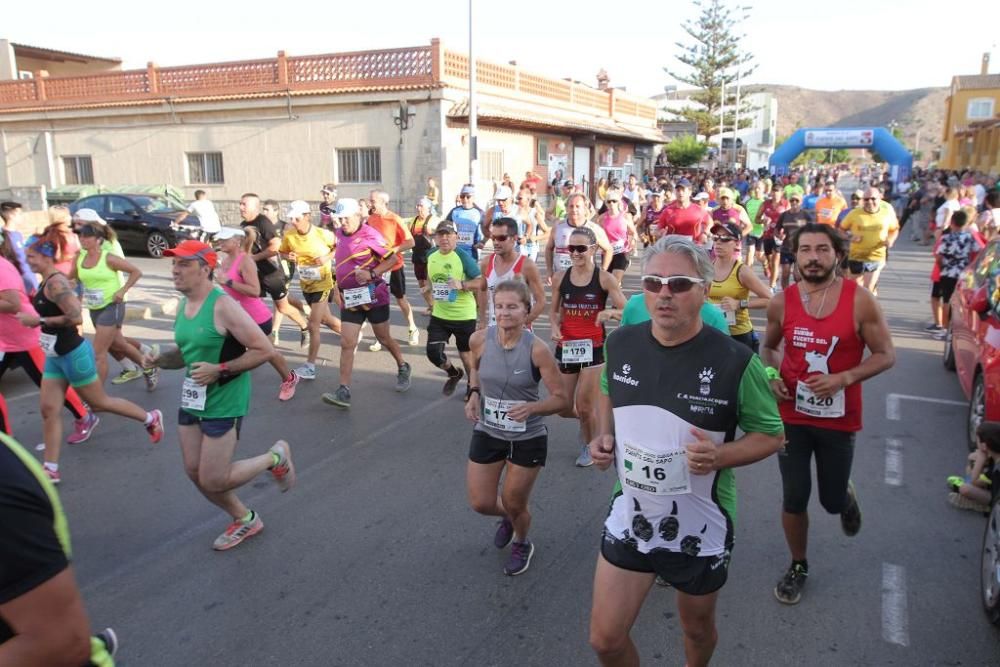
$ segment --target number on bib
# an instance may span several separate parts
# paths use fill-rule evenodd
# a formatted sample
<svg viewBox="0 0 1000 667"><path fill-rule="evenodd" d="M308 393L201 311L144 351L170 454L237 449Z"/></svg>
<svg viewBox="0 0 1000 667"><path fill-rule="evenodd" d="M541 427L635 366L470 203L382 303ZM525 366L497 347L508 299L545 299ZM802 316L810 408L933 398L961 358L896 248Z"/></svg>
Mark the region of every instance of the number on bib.
<svg viewBox="0 0 1000 667"><path fill-rule="evenodd" d="M725 320L728 325L733 326L736 324L736 312L731 310L724 310L723 313L725 317Z"/></svg>
<svg viewBox="0 0 1000 667"><path fill-rule="evenodd" d="M345 308L353 308L362 306L371 303L371 293L369 287L363 286L344 290L343 295Z"/></svg>
<svg viewBox="0 0 1000 667"><path fill-rule="evenodd" d="M322 269L318 266L299 266L298 268L300 280L312 282L316 282L322 280Z"/></svg>
<svg viewBox="0 0 1000 667"><path fill-rule="evenodd" d="M483 420L486 425L495 429L508 432L526 432L526 422L513 420L509 416L509 409L526 401L518 401L500 400L488 397L484 397Z"/></svg>
<svg viewBox="0 0 1000 667"><path fill-rule="evenodd" d="M680 449L664 452L653 452L634 444L624 443L622 464L623 482L625 486L655 495L677 495L691 492L690 475L685 449Z"/></svg>
<svg viewBox="0 0 1000 667"><path fill-rule="evenodd" d="M48 334L44 332L40 334L39 343L41 348L47 357L57 357L56 346L57 336L53 334Z"/></svg>
<svg viewBox="0 0 1000 667"><path fill-rule="evenodd" d="M625 240L619 240L612 243L612 250L613 254L620 254L625 252L626 244Z"/></svg>
<svg viewBox="0 0 1000 667"><path fill-rule="evenodd" d="M569 269L572 265L572 261L571 257L568 252L557 252L556 257L556 262L557 270L563 271Z"/></svg>
<svg viewBox="0 0 1000 667"><path fill-rule="evenodd" d="M474 233L470 231L458 231L458 243L464 245L472 245L474 238Z"/></svg>
<svg viewBox="0 0 1000 667"><path fill-rule="evenodd" d="M836 418L845 416L845 395L844 390L840 390L833 395L825 398L818 398L803 381L798 381L796 388L796 411L809 416L820 418Z"/></svg>
<svg viewBox="0 0 1000 667"><path fill-rule="evenodd" d="M182 385L181 398L181 407L187 409L201 411L205 409L207 397L207 386L197 384L191 377L185 377Z"/></svg>
<svg viewBox="0 0 1000 667"><path fill-rule="evenodd" d="M588 339L581 340L563 341L561 348L561 359L562 363L589 363L593 362L593 341Z"/></svg>
<svg viewBox="0 0 1000 667"><path fill-rule="evenodd" d="M87 308L97 308L103 305L104 299L103 289L96 288L94 289L83 289L83 305Z"/></svg>
<svg viewBox="0 0 1000 667"><path fill-rule="evenodd" d="M448 301L450 296L451 288L448 283L432 283L432 298L436 301Z"/></svg>

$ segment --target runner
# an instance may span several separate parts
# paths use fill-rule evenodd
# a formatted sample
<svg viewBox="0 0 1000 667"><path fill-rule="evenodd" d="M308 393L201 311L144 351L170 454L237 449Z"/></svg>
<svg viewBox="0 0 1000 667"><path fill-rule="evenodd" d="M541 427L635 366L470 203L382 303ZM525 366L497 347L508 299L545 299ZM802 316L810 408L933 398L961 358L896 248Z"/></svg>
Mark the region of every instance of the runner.
<svg viewBox="0 0 1000 667"><path fill-rule="evenodd" d="M835 181L831 179L825 181L821 197L816 201L815 208L816 221L821 224L826 224L835 227L842 211L848 207L847 203L837 190Z"/></svg>
<svg viewBox="0 0 1000 667"><path fill-rule="evenodd" d="M655 189L650 192L649 201L643 208L641 212L640 222L636 226L638 234L645 249L655 241L654 234L657 229L656 222L661 214L662 215L665 204L665 199L663 190Z"/></svg>
<svg viewBox="0 0 1000 667"><path fill-rule="evenodd" d="M753 225L746 210L736 202L736 195L730 188L720 187L718 191L719 206L714 209L711 214L713 225L719 223L734 225L739 232L737 239L738 243L753 231Z"/></svg>
<svg viewBox="0 0 1000 667"><path fill-rule="evenodd" d="M438 225L435 236L437 248L428 255L428 274L432 286L434 305L427 333L426 356L433 365L445 371L448 377L442 391L445 396L451 396L461 379L471 375L471 354L469 346L470 335L476 330L477 317L475 293L485 284L479 266L468 253L457 247L457 230L453 223L445 221ZM453 335L464 369L456 368L448 359L444 351L446 344ZM470 398L467 391L465 398Z"/></svg>
<svg viewBox="0 0 1000 667"><path fill-rule="evenodd" d="M745 237L743 247L743 262L752 269L755 259L762 262L764 258L762 238L765 226L759 221L758 215L767 197L765 181L761 180L756 180L751 188L749 198L744 201L743 205L749 218L752 222L750 234Z"/></svg>
<svg viewBox="0 0 1000 667"><path fill-rule="evenodd" d="M789 208L788 203L784 198L783 189L777 185L770 190L770 196L761 207L757 216L757 222L763 225L762 243L764 255L764 272L769 281L769 285L772 293L777 292L777 286L780 275L780 261L779 242L775 240L778 218Z"/></svg>
<svg viewBox="0 0 1000 667"><path fill-rule="evenodd" d="M618 480L605 526L595 577L589 641L603 665L637 665L640 657L629 633L657 574L675 587L688 665L707 665L716 645L715 608L719 590L726 582L732 546L736 497L733 469L765 458L781 448L782 425L760 359L744 346L702 323L699 316L713 272L707 253L688 238L667 237L657 242L644 256L642 285L652 321L616 330L606 342L607 364L602 376L598 412L599 431L591 444L592 457L602 471L615 462ZM746 434L734 440L737 426Z"/></svg>
<svg viewBox="0 0 1000 667"><path fill-rule="evenodd" d="M881 191L876 187L865 188L861 207L852 210L841 223L841 230L845 232L851 243L848 258L848 268L852 279L876 295L878 280L887 260L887 250L893 246L899 234L899 226L892 206L881 201Z"/></svg>
<svg viewBox="0 0 1000 667"><path fill-rule="evenodd" d="M321 202L319 206L320 216L320 227L331 230L335 227L335 219L334 214L336 206L337 192L337 185L333 183L328 183L321 187Z"/></svg>
<svg viewBox="0 0 1000 667"><path fill-rule="evenodd" d="M802 281L770 300L763 353L771 388L778 400L787 441L778 459L783 485L782 525L793 562L773 591L779 602L797 604L808 575L807 542L809 520L807 510L811 487L810 459L816 455L816 477L821 505L828 513L840 515L842 528L847 536L856 535L861 528L861 513L850 477L855 435L862 427L861 382L891 368L895 359L891 334L874 296L851 281L840 278L837 269L845 254L844 241L834 228L813 222L799 230L791 244ZM871 354L864 358L865 347Z"/></svg>
<svg viewBox="0 0 1000 667"><path fill-rule="evenodd" d="M59 462L62 434L60 407L65 402L68 389L71 385L93 411L114 413L143 423L153 444L159 443L163 436L162 415L158 409L148 412L126 399L108 397L99 379L92 344L77 332L82 320L80 304L66 277L55 269L56 248L52 242L43 238L27 249L26 257L31 269L42 276L42 282L32 301L35 312L21 311L15 316L23 327L41 327L40 346L47 356L41 386L41 408L45 446L43 466L53 484L60 481Z"/></svg>
<svg viewBox="0 0 1000 667"><path fill-rule="evenodd" d="M214 285L212 275L217 265L217 256L210 246L198 241L188 240L164 252L165 256L173 258L172 275L174 286L183 296L178 307L174 331L176 345L168 346L157 357L147 356L146 365L185 370L178 416L178 435L185 472L203 496L231 516L231 524L214 541L213 550L229 550L264 529L259 515L245 506L234 492L268 469L283 493L295 483L295 471L288 443L280 439L264 454L232 462L243 419L250 409L251 371L269 360L274 351L266 335L239 304Z"/></svg>
<svg viewBox="0 0 1000 667"><path fill-rule="evenodd" d="M657 221L660 235L676 234L689 237L697 243L702 244L707 242L708 225L705 210L696 202L692 201L691 183L687 178L678 179L675 188L678 199L667 205Z"/></svg>
<svg viewBox="0 0 1000 667"><path fill-rule="evenodd" d="M545 292L537 265L528 257L516 253L517 223L513 218L499 218L492 223L490 231L494 252L490 257L480 262L480 270L485 279L481 288L477 294L478 329L496 325L493 303L496 286L503 282L511 280L521 280L527 284L532 300L532 304L525 318L525 326L531 329L533 322L545 311Z"/></svg>
<svg viewBox="0 0 1000 667"><path fill-rule="evenodd" d="M792 250L792 238L801 227L815 221L811 213L801 208L802 194L797 190L793 190L788 197L789 208L780 214L774 226L773 239L779 247L781 272L781 289L787 289L795 262L795 256Z"/></svg>
<svg viewBox="0 0 1000 667"><path fill-rule="evenodd" d="M604 229L612 249L612 259L608 268L620 286L624 275L630 263L630 255L638 243L638 235L630 215L624 210L623 191L617 188L610 188L605 199L606 212L599 217L598 224Z"/></svg>
<svg viewBox="0 0 1000 667"><path fill-rule="evenodd" d="M581 451L575 463L579 468L592 465L588 444L596 432L596 404L599 379L604 363L604 326L598 319L600 312L605 309L609 296L613 308L623 309L626 301L617 281L612 275L596 267L593 260L597 238L589 228L578 228L570 235L567 248L572 259L571 268L553 276L554 292L550 315L552 338L556 343L556 356L563 379L564 391L570 402L559 416L580 420Z"/></svg>
<svg viewBox="0 0 1000 667"><path fill-rule="evenodd" d="M294 228L291 222L281 220L281 208L275 199L267 199L262 204L261 213L275 226L279 239L283 239L286 233ZM307 318L310 310L309 306L289 292L285 297L290 306ZM283 318L281 311L276 309L274 314L271 338L276 347L281 342L279 333ZM286 277L286 289L295 275L295 263L287 260L281 260L279 255L276 260L282 263L282 268ZM256 234L252 239L256 245ZM249 234L246 238L251 238Z"/></svg>
<svg viewBox="0 0 1000 667"><path fill-rule="evenodd" d="M15 257L14 265L18 268L23 280L26 293L33 294L38 285L36 276L29 270L25 257L24 239L17 227L19 221L23 213L23 209L21 203L10 201L0 202L0 219L1 223L0 227Z"/></svg>
<svg viewBox="0 0 1000 667"><path fill-rule="evenodd" d="M757 353L759 344L750 318L749 309L766 308L770 297L770 292L749 266L745 265L740 258L738 246L741 229L733 223L716 223L711 230L713 237L713 278L709 291L709 302L719 305L727 321L729 335Z"/></svg>
<svg viewBox="0 0 1000 667"><path fill-rule="evenodd" d="M118 643L114 630L107 628L93 637L71 562L71 547L68 526L58 494L33 456L12 438L0 434L0 545L0 664L14 666L87 665L97 667L113 667Z"/></svg>
<svg viewBox="0 0 1000 667"><path fill-rule="evenodd" d="M81 247L77 236L72 227L72 216L67 206L60 205L49 207L49 215L50 223L38 238L51 241L56 249L55 262L55 269L65 276L69 275Z"/></svg>
<svg viewBox="0 0 1000 667"><path fill-rule="evenodd" d="M335 288L331 267L336 239L333 232L312 225L309 205L305 201L297 200L290 203L285 216L294 225L294 231L285 235L279 247L279 252L282 256L295 262L304 299L311 309L308 320L309 342L306 363L293 371L300 379L314 380L317 374L315 363L318 356L321 340L321 326L326 325L333 333L342 334L342 322L330 313L328 304L331 292Z"/></svg>
<svg viewBox="0 0 1000 667"><path fill-rule="evenodd" d="M587 218L587 214L589 203L582 193L573 193L566 202L566 220L558 222L554 227L546 245L545 254L548 274L547 283L552 284L553 277L569 268L574 264L568 248L570 236L575 230L586 227L593 232L602 255L601 266L602 270L607 271L614 255L611 245L603 228Z"/></svg>
<svg viewBox="0 0 1000 667"><path fill-rule="evenodd" d="M529 189L525 188L519 191L515 200L514 218L519 221L519 226L523 231L525 241L521 246L520 251L522 255L528 258L533 262L537 262L540 244L546 240L550 229L545 223L545 212L534 198Z"/></svg>
<svg viewBox="0 0 1000 667"><path fill-rule="evenodd" d="M395 298L408 326L408 341L411 346L419 345L419 332L414 321L412 309L407 299L403 256L405 252L414 246L414 240L407 226L399 216L388 209L389 196L385 191L373 190L371 194L372 211L368 219L368 224L376 229L389 244L395 255L389 278L390 292ZM370 347L371 351L381 351L381 345L377 339Z"/></svg>
<svg viewBox="0 0 1000 667"><path fill-rule="evenodd" d="M225 293L235 300L249 315L266 336L270 336L273 324L270 310L259 296L260 292L256 268L251 258L256 232L252 226L244 230L231 227L224 227L214 236L219 251L224 254L217 271L213 272L216 280ZM295 372L290 371L283 356L273 349L269 362L278 374L281 384L279 391L279 399L283 401L290 400L294 395L299 379Z"/></svg>
<svg viewBox="0 0 1000 667"><path fill-rule="evenodd" d="M475 187L471 184L466 184L461 187L459 198L461 204L451 209L444 220L452 222L457 231L458 239L456 247L468 253L474 260L478 260L478 253L485 243L483 226L484 211L474 203Z"/></svg>
<svg viewBox="0 0 1000 667"><path fill-rule="evenodd" d="M541 418L558 412L566 403L554 357L548 347L527 328L532 295L523 281L507 280L496 285L491 308L497 313L497 323L472 334L470 341L471 373L470 399L465 404L465 414L474 424L467 469L467 486L470 505L477 513L500 517L493 544L500 550L513 542L510 556L503 570L508 577L518 575L528 570L535 546L527 537L532 519L528 504L531 491L547 455L547 429ZM538 387L543 380L549 393L545 399L540 399ZM500 490L501 474L505 479Z"/></svg>
<svg viewBox="0 0 1000 667"><path fill-rule="evenodd" d="M290 304L288 298L288 281L276 258L281 242L274 224L261 213L261 200L256 194L246 193L241 197L239 208L242 221L239 227L244 228L251 226L256 229L257 234L252 257L258 269L258 280L261 286L261 297L270 296L275 306L275 330L280 330L281 314L288 317L300 328L300 347L307 347L309 340L309 332L306 320L300 312Z"/></svg>
<svg viewBox="0 0 1000 667"><path fill-rule="evenodd" d="M8 369L20 366L36 386L41 387L43 372L46 361L45 355L40 346L38 329L22 327L17 317L18 313L36 314L25 288L23 273L19 271L14 247L7 242L9 230L0 230L0 380ZM89 440L100 419L82 402L74 389L68 388L64 404L74 417L74 431L67 439L67 444L78 444ZM0 431L11 435L11 425L5 410L0 410Z"/></svg>
<svg viewBox="0 0 1000 667"><path fill-rule="evenodd" d="M369 321L376 337L392 355L398 365L396 392L406 392L410 386L411 367L403 358L399 345L389 334L389 289L383 277L396 263L395 252L374 227L362 224L362 211L356 200L346 198L338 201L335 215L341 224L336 228L335 283L340 292L342 328L339 375L340 385L334 394L324 393L321 398L324 402L343 408L349 408L351 404L351 382L356 348L362 325Z"/></svg>
<svg viewBox="0 0 1000 667"><path fill-rule="evenodd" d="M415 276L422 296L427 304L426 315L430 316L433 305L433 301L427 276L427 254L433 247L433 236L437 225L440 221L432 212L433 205L430 199L424 197L419 200L416 206L416 214L409 223L409 231L414 240L414 246L412 250L411 259Z"/></svg>

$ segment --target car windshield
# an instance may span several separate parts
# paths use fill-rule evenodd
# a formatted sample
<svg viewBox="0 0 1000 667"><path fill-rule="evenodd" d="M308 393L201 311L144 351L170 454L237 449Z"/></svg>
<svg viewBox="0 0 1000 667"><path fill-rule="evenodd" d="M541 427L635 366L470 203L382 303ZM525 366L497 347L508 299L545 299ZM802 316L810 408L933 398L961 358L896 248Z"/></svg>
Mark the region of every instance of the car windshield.
<svg viewBox="0 0 1000 667"><path fill-rule="evenodd" d="M142 211L151 213L170 212L180 211L181 209L164 198L149 196L132 196L133 201L137 204Z"/></svg>

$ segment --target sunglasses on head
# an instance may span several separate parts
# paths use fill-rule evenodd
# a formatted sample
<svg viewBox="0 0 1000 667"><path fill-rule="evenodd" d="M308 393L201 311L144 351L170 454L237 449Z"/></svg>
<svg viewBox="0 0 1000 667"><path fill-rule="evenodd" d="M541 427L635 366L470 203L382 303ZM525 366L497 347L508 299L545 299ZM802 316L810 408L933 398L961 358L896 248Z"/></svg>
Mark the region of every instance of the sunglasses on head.
<svg viewBox="0 0 1000 667"><path fill-rule="evenodd" d="M586 253L593 245L577 245L573 244L571 245L567 245L567 249L569 253L573 253L582 254Z"/></svg>
<svg viewBox="0 0 1000 667"><path fill-rule="evenodd" d="M506 234L493 234L491 237L493 241L498 242L504 242L508 240L510 236Z"/></svg>
<svg viewBox="0 0 1000 667"><path fill-rule="evenodd" d="M665 285L672 294L684 293L690 290L696 285L703 284L703 279L686 276L666 276L644 275L641 280L644 290L654 293L659 293Z"/></svg>

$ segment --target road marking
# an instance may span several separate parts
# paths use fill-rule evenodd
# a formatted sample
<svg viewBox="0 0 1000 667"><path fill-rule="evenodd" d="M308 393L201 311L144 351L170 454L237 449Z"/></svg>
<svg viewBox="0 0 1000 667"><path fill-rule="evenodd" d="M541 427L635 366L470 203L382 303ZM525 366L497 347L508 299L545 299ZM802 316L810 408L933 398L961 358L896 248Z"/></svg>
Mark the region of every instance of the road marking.
<svg viewBox="0 0 1000 667"><path fill-rule="evenodd" d="M901 486L903 482L903 467L902 442L898 439L892 438L888 438L886 442L884 482L890 486Z"/></svg>
<svg viewBox="0 0 1000 667"><path fill-rule="evenodd" d="M889 420L898 421L901 419L900 412L901 407L900 404L902 400L919 401L945 405L968 406L968 402L936 398L902 394L891 393L886 396L886 415Z"/></svg>
<svg viewBox="0 0 1000 667"><path fill-rule="evenodd" d="M882 573L882 636L885 641L905 647L909 645L908 627L905 570L902 566L883 562Z"/></svg>

